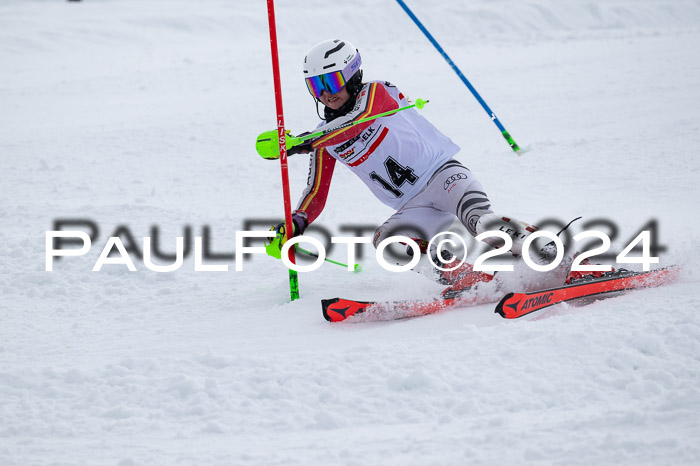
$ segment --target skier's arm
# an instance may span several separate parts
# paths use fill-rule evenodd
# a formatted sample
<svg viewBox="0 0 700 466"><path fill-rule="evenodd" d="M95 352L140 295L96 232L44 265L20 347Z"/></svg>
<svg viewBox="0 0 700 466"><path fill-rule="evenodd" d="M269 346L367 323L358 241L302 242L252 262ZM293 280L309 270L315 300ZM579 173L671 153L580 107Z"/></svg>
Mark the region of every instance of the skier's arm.
<svg viewBox="0 0 700 466"><path fill-rule="evenodd" d="M322 211L325 205L335 165L336 159L330 155L325 148L319 148L311 155L309 173L307 181L307 185L299 202L297 210L294 211L294 216L303 218L305 223L304 228L318 217Z"/></svg>
<svg viewBox="0 0 700 466"><path fill-rule="evenodd" d="M316 219L324 208L336 160L324 148L320 148L311 153L309 175L307 181L307 186L304 191L297 210L292 213L292 237L302 235L307 226ZM276 232L276 237L269 239L266 243L266 249L268 254L279 259L281 249L287 240L287 224L283 221L269 230Z"/></svg>
<svg viewBox="0 0 700 466"><path fill-rule="evenodd" d="M322 131L327 128L331 128L350 121L354 121L399 108L399 104L389 93L384 84L373 82L363 87L357 99L353 110L343 117L335 119L330 123L315 130ZM374 120L339 129L327 134L320 138L313 141L312 148L325 147L331 145L336 145L342 142L350 139L362 133Z"/></svg>

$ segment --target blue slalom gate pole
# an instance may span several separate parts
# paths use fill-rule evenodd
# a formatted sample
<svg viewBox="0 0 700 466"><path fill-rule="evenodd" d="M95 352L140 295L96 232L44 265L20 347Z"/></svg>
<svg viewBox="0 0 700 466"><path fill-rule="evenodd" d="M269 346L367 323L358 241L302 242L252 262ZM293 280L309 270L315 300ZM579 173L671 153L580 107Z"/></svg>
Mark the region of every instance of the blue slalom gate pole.
<svg viewBox="0 0 700 466"><path fill-rule="evenodd" d="M520 148L501 123L495 114L489 107L476 90L430 33L420 21L413 13L403 0L397 0L397 2L429 40L452 68L478 101L494 123L498 128L512 149L517 153Z"/></svg>

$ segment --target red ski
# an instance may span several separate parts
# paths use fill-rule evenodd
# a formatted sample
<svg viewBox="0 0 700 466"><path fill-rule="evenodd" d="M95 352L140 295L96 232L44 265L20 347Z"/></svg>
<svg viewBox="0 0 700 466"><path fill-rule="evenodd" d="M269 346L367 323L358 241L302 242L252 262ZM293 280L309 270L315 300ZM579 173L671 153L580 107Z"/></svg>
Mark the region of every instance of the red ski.
<svg viewBox="0 0 700 466"><path fill-rule="evenodd" d="M326 299L322 300L323 315L329 322L340 322L352 316L356 316L352 321L382 321L404 319L432 314L448 308L472 306L497 301L491 297L475 295L455 298L442 298L422 300L380 301L358 301L340 298Z"/></svg>
<svg viewBox="0 0 700 466"><path fill-rule="evenodd" d="M634 272L623 269L607 273L599 278L588 279L584 277L569 285L540 291L519 293L509 293L497 304L495 312L508 319L518 318L531 313L556 304L580 298L598 296L628 290L666 285L675 281L680 273L680 269L677 265L645 272Z"/></svg>
<svg viewBox="0 0 700 466"><path fill-rule="evenodd" d="M679 277L680 269L677 265L645 272L633 272L625 269L609 272L598 278L584 277L569 285L540 291L506 294L496 307L496 312L505 318L511 319L520 317L556 304L581 298L603 296L628 290L660 286L672 283ZM353 322L366 321L383 321L403 319L433 314L448 308L474 306L497 301L491 296L478 293L474 295L465 295L455 298L443 298L420 300L380 301L359 301L340 298L326 299L322 300L323 315L329 322L341 322L354 315Z"/></svg>

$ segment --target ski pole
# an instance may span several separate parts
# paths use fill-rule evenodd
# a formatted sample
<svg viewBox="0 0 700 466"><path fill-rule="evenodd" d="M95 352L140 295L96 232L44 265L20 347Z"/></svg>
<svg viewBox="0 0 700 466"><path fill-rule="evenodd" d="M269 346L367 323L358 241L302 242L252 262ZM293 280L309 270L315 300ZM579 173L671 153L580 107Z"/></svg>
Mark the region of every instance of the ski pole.
<svg viewBox="0 0 700 466"><path fill-rule="evenodd" d="M407 14L424 34L447 62L481 105L486 112L497 127L512 149L517 153L521 149L513 139L492 110L489 107L476 90L456 65L438 43L435 39L410 9L403 0L396 0Z"/></svg>
<svg viewBox="0 0 700 466"><path fill-rule="evenodd" d="M269 242L265 244L266 253L270 256L277 259L281 259L281 251L282 249L280 237L276 237ZM302 248L297 244L291 249L295 249L295 252L299 252L314 258L319 258L319 254L308 251ZM326 258L325 261L341 266L347 269L348 265ZM355 264L353 267L353 272L359 272L363 269L360 264Z"/></svg>
<svg viewBox="0 0 700 466"><path fill-rule="evenodd" d="M311 257L318 258L318 254L308 251L296 245L296 250ZM325 257L325 261L347 268L348 268L348 265L326 258ZM353 268L353 272L358 273L362 270L361 264L354 264Z"/></svg>
<svg viewBox="0 0 700 466"><path fill-rule="evenodd" d="M407 109L414 108L422 109L429 100L417 99L414 104L367 117L356 121L349 121L333 127L299 137L294 137L286 134L286 149L288 150L308 140L320 137L340 129L352 126L376 119L380 117L387 116ZM277 130L271 130L261 133L258 137L256 143L256 149L259 155L266 159L279 159L278 138L278 134ZM279 141L281 144L281 136Z"/></svg>
<svg viewBox="0 0 700 466"><path fill-rule="evenodd" d="M397 112L416 107L421 110L429 100L417 99L415 103L411 105L399 108L371 116L355 121L350 121L334 127L296 138L289 138L293 142L292 147L310 139L313 139L330 133L339 129L359 124L385 116L397 113Z"/></svg>

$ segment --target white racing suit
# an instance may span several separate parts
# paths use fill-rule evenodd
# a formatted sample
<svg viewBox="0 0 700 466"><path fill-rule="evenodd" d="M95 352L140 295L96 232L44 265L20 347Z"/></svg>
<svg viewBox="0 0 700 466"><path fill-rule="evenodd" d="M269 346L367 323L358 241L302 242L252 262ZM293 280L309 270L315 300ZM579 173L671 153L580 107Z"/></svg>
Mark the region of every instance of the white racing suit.
<svg viewBox="0 0 700 466"><path fill-rule="evenodd" d="M307 184L295 214L304 217L309 224L316 219L324 207L336 161L346 166L363 181L380 201L398 211L376 230L373 240L375 247L388 236L403 235L416 240L424 254L428 242L434 235L447 229L457 217L473 236L482 231L478 223L484 214L492 213L490 202L480 183L470 171L452 157L461 149L418 113L415 107L366 122L336 130L314 141ZM355 106L349 113L317 128L321 130L411 104L396 87L386 82L375 81L364 85L357 97Z"/></svg>

